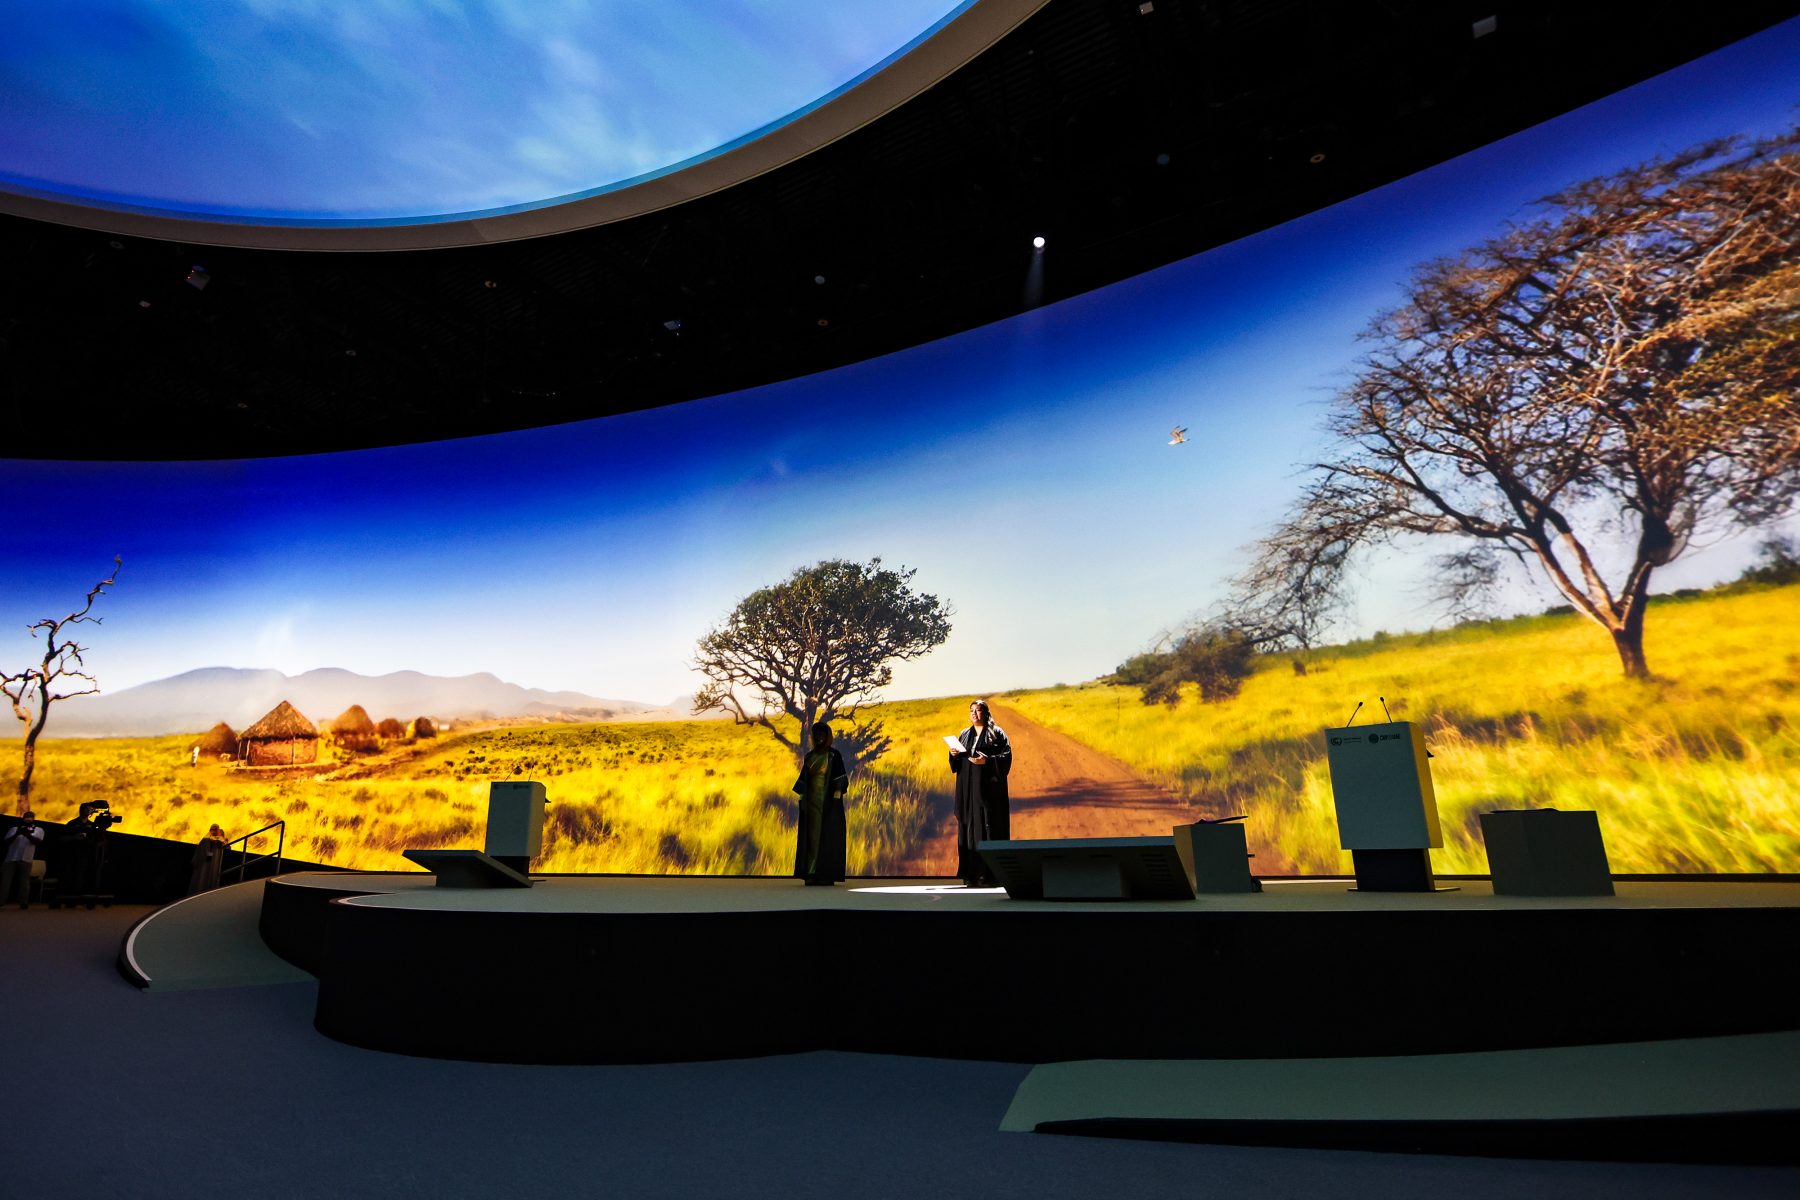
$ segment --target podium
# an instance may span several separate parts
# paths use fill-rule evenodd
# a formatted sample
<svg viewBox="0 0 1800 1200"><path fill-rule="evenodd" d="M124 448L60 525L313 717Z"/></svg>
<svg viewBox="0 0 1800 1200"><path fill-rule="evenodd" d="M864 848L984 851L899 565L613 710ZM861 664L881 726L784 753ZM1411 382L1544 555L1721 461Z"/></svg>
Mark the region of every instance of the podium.
<svg viewBox="0 0 1800 1200"><path fill-rule="evenodd" d="M485 848L486 854L521 875L527 875L530 861L541 853L544 816L548 801L545 786L538 781L496 781L489 784L489 806Z"/></svg>
<svg viewBox="0 0 1800 1200"><path fill-rule="evenodd" d="M1409 721L1369 725L1325 730L1327 757L1342 848L1352 851L1358 889L1370 891L1436 891L1428 850L1442 846L1442 836L1422 731Z"/></svg>

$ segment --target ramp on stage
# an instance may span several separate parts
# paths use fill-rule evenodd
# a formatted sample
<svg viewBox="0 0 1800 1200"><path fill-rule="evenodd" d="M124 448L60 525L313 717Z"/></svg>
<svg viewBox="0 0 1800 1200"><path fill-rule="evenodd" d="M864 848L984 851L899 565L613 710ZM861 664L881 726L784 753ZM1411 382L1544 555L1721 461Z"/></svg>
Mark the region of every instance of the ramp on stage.
<svg viewBox="0 0 1800 1200"><path fill-rule="evenodd" d="M827 1049L1036 1062L1090 1058L1264 1058L1433 1054L1771 1032L1795 1027L1800 970L1800 882L1621 881L1614 898L1496 898L1484 881L1464 881L1459 892L1419 895L1350 892L1347 880L1269 881L1265 893L1177 902L1044 903L920 880L857 880L830 890L789 879L554 876L517 891L434 888L431 876L331 874L278 877L264 889L260 932L277 954L320 978L316 1026L331 1037L370 1048L448 1058L548 1063L676 1061Z"/></svg>
<svg viewBox="0 0 1800 1200"><path fill-rule="evenodd" d="M1001 1129L1120 1138L1513 1157L1678 1162L1800 1164L1800 1031L1764 1034L1459 1054L1325 1059L1059 1062L1036 1067L1020 1086Z"/></svg>
<svg viewBox="0 0 1800 1200"><path fill-rule="evenodd" d="M135 923L122 942L117 965L127 980L146 990L165 991L300 982L310 978L306 972L275 955L257 932L265 880L255 880L221 887L165 905Z"/></svg>

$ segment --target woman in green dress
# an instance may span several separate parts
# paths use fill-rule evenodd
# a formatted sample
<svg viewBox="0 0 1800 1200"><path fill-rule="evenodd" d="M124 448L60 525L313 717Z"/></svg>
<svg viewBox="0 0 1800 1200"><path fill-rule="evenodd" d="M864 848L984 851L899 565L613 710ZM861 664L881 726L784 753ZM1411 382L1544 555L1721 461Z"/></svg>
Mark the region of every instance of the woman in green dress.
<svg viewBox="0 0 1800 1200"><path fill-rule="evenodd" d="M818 722L811 729L812 748L805 757L793 791L799 796L797 838L794 876L803 878L806 884L828 886L846 878L846 820L843 800L849 781L842 755L832 747L832 730L826 722Z"/></svg>

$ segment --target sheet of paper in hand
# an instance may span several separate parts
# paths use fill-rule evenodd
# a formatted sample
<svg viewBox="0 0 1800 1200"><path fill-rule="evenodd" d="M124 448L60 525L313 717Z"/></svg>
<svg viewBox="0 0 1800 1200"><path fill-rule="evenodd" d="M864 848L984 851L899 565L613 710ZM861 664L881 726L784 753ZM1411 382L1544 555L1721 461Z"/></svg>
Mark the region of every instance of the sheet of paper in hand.
<svg viewBox="0 0 1800 1200"><path fill-rule="evenodd" d="M958 736L954 735L944 735L943 739L946 745L952 753L963 753L964 749Z"/></svg>

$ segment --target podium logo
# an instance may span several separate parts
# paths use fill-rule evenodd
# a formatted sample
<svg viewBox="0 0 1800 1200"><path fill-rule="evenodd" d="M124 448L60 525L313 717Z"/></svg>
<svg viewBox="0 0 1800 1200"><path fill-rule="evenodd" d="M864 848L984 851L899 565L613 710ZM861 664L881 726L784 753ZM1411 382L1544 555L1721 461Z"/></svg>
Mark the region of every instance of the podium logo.
<svg viewBox="0 0 1800 1200"><path fill-rule="evenodd" d="M1370 733L1365 740L1372 745L1385 741L1396 740L1401 740L1401 734L1386 734ZM1331 746L1338 746L1363 740L1359 738L1346 738L1339 736L1334 736L1329 739Z"/></svg>

